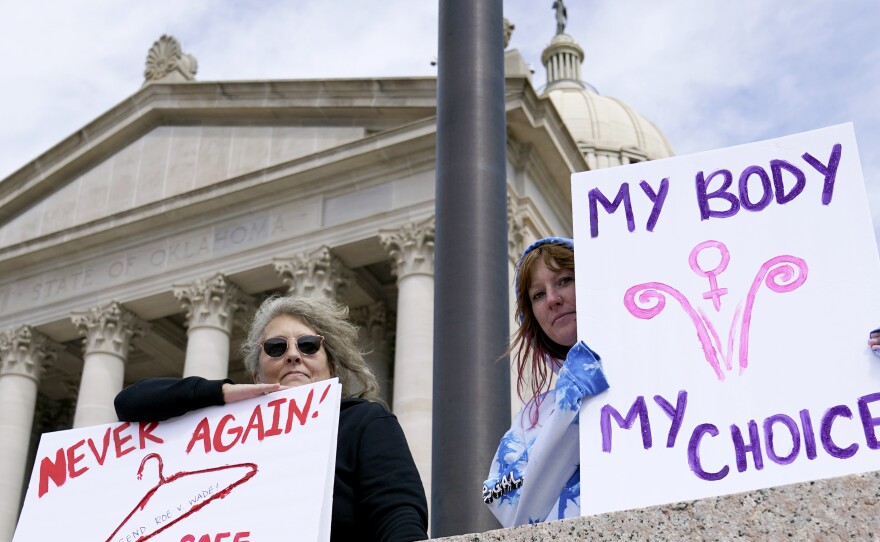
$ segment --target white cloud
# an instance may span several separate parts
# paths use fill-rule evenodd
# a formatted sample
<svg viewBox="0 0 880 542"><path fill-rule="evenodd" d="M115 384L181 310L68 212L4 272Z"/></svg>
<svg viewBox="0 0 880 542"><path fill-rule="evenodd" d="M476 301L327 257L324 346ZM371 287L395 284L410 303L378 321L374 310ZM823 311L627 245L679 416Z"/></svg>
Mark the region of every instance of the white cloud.
<svg viewBox="0 0 880 542"><path fill-rule="evenodd" d="M624 100L661 129L679 154L759 140L850 121L854 121L875 214L880 218L880 158L874 149L880 147L880 37L880 6L873 0L830 2L823 0L742 0L736 3L719 0L621 0L602 2L568 1L568 31L586 51L583 76L602 93ZM140 88L146 52L162 33L173 34L199 62L198 80L400 76L435 75L429 61L437 56L437 0L334 0L261 1L211 0L137 2L113 0L38 0L0 4L0 17L5 22L0 47L20 53L7 56L0 80L0 178L5 177ZM517 26L511 42L535 69L534 86L543 86L545 77L539 54L556 32L550 0L504 0L505 15Z"/></svg>

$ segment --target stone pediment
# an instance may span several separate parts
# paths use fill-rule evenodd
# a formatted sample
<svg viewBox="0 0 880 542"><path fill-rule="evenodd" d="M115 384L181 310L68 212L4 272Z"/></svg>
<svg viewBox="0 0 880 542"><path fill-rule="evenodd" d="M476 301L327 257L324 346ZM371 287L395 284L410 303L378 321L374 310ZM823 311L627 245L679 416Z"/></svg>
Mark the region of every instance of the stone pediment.
<svg viewBox="0 0 880 542"><path fill-rule="evenodd" d="M0 274L15 269L44 267L47 262L128 239L147 238L174 230L172 225L218 219L253 204L263 205L283 194L353 194L365 190L364 180L389 175L408 175L433 169L436 127L435 106L436 81L432 78L365 80L150 84L0 183ZM517 168L525 168L546 187L545 200L561 217L570 212L570 173L586 169L586 162L549 99L538 97L526 77L508 78L506 97L509 162Z"/></svg>
<svg viewBox="0 0 880 542"><path fill-rule="evenodd" d="M170 199L238 177L259 171L364 138L366 130L362 127L304 126L191 126L158 126L60 187L4 225L0 240L1 245L12 245Z"/></svg>
<svg viewBox="0 0 880 542"><path fill-rule="evenodd" d="M0 181L0 249L177 196L181 194L319 152L434 115L435 81L426 77L392 80L283 81L162 84L148 85L7 178Z"/></svg>

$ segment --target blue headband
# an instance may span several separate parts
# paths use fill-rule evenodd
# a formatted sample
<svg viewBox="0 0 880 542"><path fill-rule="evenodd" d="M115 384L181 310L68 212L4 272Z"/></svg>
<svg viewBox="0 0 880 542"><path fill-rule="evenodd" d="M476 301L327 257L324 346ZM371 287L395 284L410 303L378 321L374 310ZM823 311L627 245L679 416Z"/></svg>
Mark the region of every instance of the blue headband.
<svg viewBox="0 0 880 542"><path fill-rule="evenodd" d="M518 285L518 277L523 261L528 254L540 246L552 244L560 245L573 251L574 251L574 244L573 239L558 237L545 237L534 242L526 248L517 263L515 272L514 285Z"/></svg>

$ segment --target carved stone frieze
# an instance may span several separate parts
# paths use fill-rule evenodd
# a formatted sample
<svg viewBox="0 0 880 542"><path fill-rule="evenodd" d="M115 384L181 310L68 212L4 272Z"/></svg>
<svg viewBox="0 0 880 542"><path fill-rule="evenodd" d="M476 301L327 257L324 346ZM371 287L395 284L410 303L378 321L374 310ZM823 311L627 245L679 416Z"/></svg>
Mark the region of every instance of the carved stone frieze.
<svg viewBox="0 0 880 542"><path fill-rule="evenodd" d="M385 331L389 318L388 311L385 303L380 301L371 304L351 309L350 314L351 320L357 325L372 333L374 329Z"/></svg>
<svg viewBox="0 0 880 542"><path fill-rule="evenodd" d="M182 52L179 42L173 36L162 35L153 45L148 52L144 74L145 83L164 81L169 82L194 80L197 69L197 62L194 56Z"/></svg>
<svg viewBox="0 0 880 542"><path fill-rule="evenodd" d="M10 374L29 377L38 383L49 364L56 359L61 346L29 326L22 326L18 328L5 333L0 333L0 376Z"/></svg>
<svg viewBox="0 0 880 542"><path fill-rule="evenodd" d="M72 313L71 320L85 338L84 354L97 353L108 353L127 360L132 340L145 334L149 331L149 325L137 316L123 307L120 303L114 301L105 305L94 307L86 311Z"/></svg>
<svg viewBox="0 0 880 542"><path fill-rule="evenodd" d="M503 46L505 50L508 46L515 26L511 21L506 18L503 18Z"/></svg>
<svg viewBox="0 0 880 542"><path fill-rule="evenodd" d="M322 296L332 299L337 299L351 283L352 279L351 273L339 259L331 253L330 248L326 246L322 246L313 251L300 253L290 258L275 258L273 262L275 269L288 289L288 293L303 296Z"/></svg>
<svg viewBox="0 0 880 542"><path fill-rule="evenodd" d="M393 271L400 280L411 274L423 274L434 275L434 237L435 229L434 216L419 222L407 223L397 229L379 231L379 238L382 245L388 251L394 262Z"/></svg>
<svg viewBox="0 0 880 542"><path fill-rule="evenodd" d="M173 292L176 298L182 302L182 306L187 312L186 316L188 328L209 327L219 329L230 335L235 324L242 324L248 314L253 310L254 302L252 298L241 291L239 287L230 281L220 272L208 278L198 279L189 284L173 286Z"/></svg>
<svg viewBox="0 0 880 542"><path fill-rule="evenodd" d="M525 248L524 243L524 214L518 203L508 194L507 199L508 229L508 254L512 263L516 264Z"/></svg>

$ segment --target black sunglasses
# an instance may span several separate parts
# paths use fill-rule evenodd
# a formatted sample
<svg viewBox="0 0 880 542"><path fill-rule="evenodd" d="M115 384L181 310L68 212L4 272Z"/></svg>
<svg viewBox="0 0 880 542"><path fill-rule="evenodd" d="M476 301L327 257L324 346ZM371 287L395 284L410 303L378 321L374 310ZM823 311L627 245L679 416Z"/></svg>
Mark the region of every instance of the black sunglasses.
<svg viewBox="0 0 880 542"><path fill-rule="evenodd" d="M294 338L295 348L303 355L312 355L318 352L323 342L324 337L320 335L304 335ZM284 337L273 337L263 341L261 345L263 350L269 357L276 358L284 356L289 351L289 340Z"/></svg>

